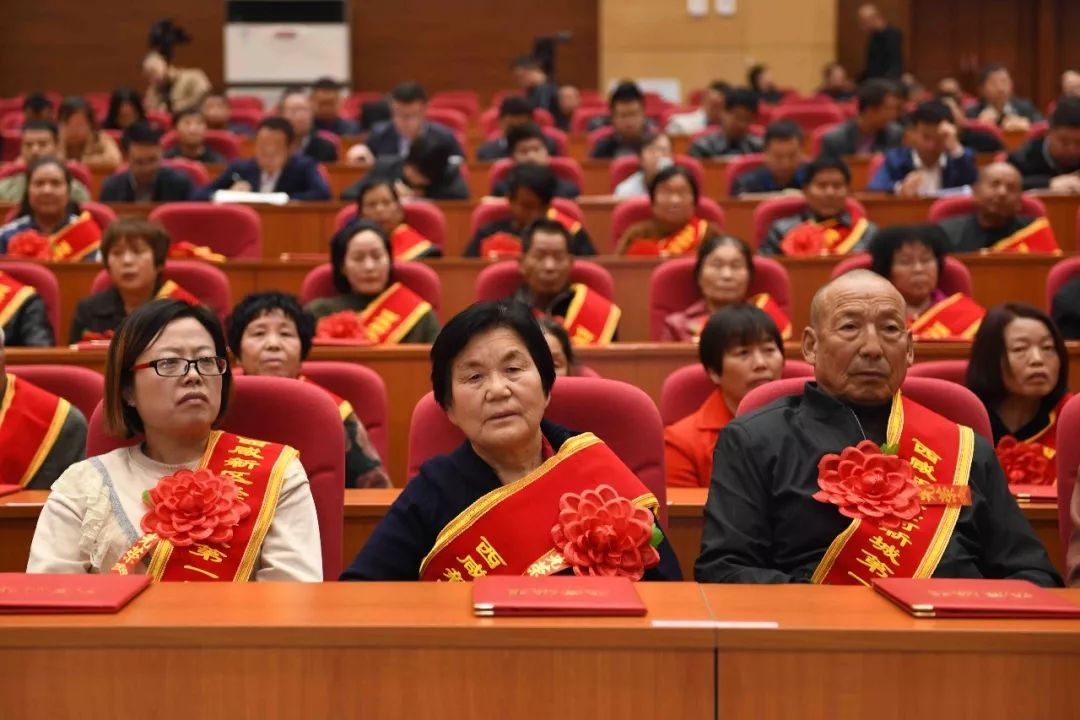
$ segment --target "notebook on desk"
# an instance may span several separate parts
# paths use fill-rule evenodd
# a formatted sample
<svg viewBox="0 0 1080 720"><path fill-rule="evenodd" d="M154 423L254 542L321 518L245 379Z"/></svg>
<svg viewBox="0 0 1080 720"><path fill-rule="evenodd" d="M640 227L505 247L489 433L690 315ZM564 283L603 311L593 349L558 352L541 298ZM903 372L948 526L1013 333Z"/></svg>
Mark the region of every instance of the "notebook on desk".
<svg viewBox="0 0 1080 720"><path fill-rule="evenodd" d="M631 580L624 577L530 576L485 576L475 579L473 590L473 602L474 614L481 617L500 616L559 616L563 617L584 616L645 616L647 611Z"/></svg>
<svg viewBox="0 0 1080 720"><path fill-rule="evenodd" d="M926 579L889 578L874 581L874 590L917 618L1080 618L1080 606L1026 580L957 579L935 578Z"/></svg>
<svg viewBox="0 0 1080 720"><path fill-rule="evenodd" d="M102 613L116 613L150 584L150 578L145 575L120 575L116 574L96 575L0 573L0 614Z"/></svg>

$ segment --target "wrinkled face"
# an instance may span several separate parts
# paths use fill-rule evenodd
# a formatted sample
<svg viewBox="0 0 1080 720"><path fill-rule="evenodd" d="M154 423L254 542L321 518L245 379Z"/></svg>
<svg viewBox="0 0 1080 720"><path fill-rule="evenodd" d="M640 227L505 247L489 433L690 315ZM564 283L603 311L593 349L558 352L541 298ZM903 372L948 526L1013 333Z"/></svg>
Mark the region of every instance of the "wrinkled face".
<svg viewBox="0 0 1080 720"><path fill-rule="evenodd" d="M250 322L244 330L238 359L247 375L263 375L288 378L296 378L300 376L302 346L295 322L282 309L273 309L262 314Z"/></svg>
<svg viewBox="0 0 1080 720"><path fill-rule="evenodd" d="M162 159L162 150L158 144L139 144L131 143L128 150L129 167L136 184L140 186L149 186L153 183L160 168Z"/></svg>
<svg viewBox="0 0 1080 720"><path fill-rule="evenodd" d="M722 374L718 377L712 374L712 379L719 387L729 405L736 407L746 394L756 387L780 378L784 363L782 349L771 339L762 339L757 342L744 345L737 345L728 349L724 354L722 362Z"/></svg>
<svg viewBox="0 0 1080 720"><path fill-rule="evenodd" d="M691 219L695 210L695 205L693 189L689 181L683 175L675 175L656 186L653 210L655 218L664 224L672 227L684 225Z"/></svg>
<svg viewBox="0 0 1080 720"><path fill-rule="evenodd" d="M27 189L30 208L34 214L51 217L62 214L70 199L68 184L63 170L55 164L47 164L37 168L29 179Z"/></svg>
<svg viewBox="0 0 1080 720"><path fill-rule="evenodd" d="M340 97L338 91L331 89L317 89L312 91L310 99L314 116L322 120L332 121L338 115L340 104Z"/></svg>
<svg viewBox="0 0 1080 720"><path fill-rule="evenodd" d="M310 102L306 95L299 94L291 94L282 101L282 114L291 124L297 137L304 137L311 131L313 124L313 114Z"/></svg>
<svg viewBox="0 0 1080 720"><path fill-rule="evenodd" d="M804 189L804 194L809 208L820 217L830 218L835 217L844 211L849 187L843 173L838 169L826 169L817 172Z"/></svg>
<svg viewBox="0 0 1080 720"><path fill-rule="evenodd" d="M460 428L472 445L491 458L517 452L538 440L539 427L548 403L538 370L520 336L511 329L499 327L480 334L473 338L454 360L451 367L450 388L451 402L446 412L451 422Z"/></svg>
<svg viewBox="0 0 1080 720"><path fill-rule="evenodd" d="M218 96L209 96L202 101L201 112L207 125L216 128L223 128L227 126L231 111L228 102L224 97Z"/></svg>
<svg viewBox="0 0 1080 720"><path fill-rule="evenodd" d="M1053 336L1048 327L1037 319L1017 317L1006 326L1004 331L1005 357L1002 361L1003 371L1003 383L1008 393L1028 398L1039 399L1049 394L1057 384L1060 370L1060 360L1056 350Z"/></svg>
<svg viewBox="0 0 1080 720"><path fill-rule="evenodd" d="M365 193L362 200L360 211L363 218L372 220L378 223L388 232L394 230L404 219L403 209L387 186L383 185L372 188Z"/></svg>
<svg viewBox="0 0 1080 720"><path fill-rule="evenodd" d="M646 125L646 118L644 106L640 101L616 102L611 113L612 125L617 135L624 139L637 139L643 136Z"/></svg>
<svg viewBox="0 0 1080 720"><path fill-rule="evenodd" d="M206 120L200 115L196 114L190 114L182 117L176 125L175 128L180 144L194 147L203 145L207 128Z"/></svg>
<svg viewBox="0 0 1080 720"><path fill-rule="evenodd" d="M1013 88L1011 77L1007 70L1002 69L991 73L987 78L982 87L982 94L985 100L994 104L1004 104L1012 96Z"/></svg>
<svg viewBox="0 0 1080 720"><path fill-rule="evenodd" d="M57 155L58 151L57 143L52 133L47 130L30 129L32 130L24 130L21 136L20 157L24 163L29 164L32 160L42 157Z"/></svg>
<svg viewBox="0 0 1080 720"><path fill-rule="evenodd" d="M1011 165L1004 163L995 163L983 169L974 188L975 200L982 213L993 219L1003 221L1014 217L1020 212L1022 199L1022 178L1019 172Z"/></svg>
<svg viewBox="0 0 1080 720"><path fill-rule="evenodd" d="M710 305L719 307L741 302L746 298L750 276L750 269L741 251L733 245L724 243L713 249L705 259L698 278L698 284L703 296Z"/></svg>
<svg viewBox="0 0 1080 720"><path fill-rule="evenodd" d="M519 264L524 284L537 296L550 297L560 292L569 285L573 258L567 246L566 240L561 234L539 231L533 234L528 252L522 254Z"/></svg>
<svg viewBox="0 0 1080 720"><path fill-rule="evenodd" d="M723 115L725 107L725 94L717 89L709 88L704 93L702 99L702 105L708 125L718 125L722 123Z"/></svg>
<svg viewBox="0 0 1080 720"><path fill-rule="evenodd" d="M736 106L724 112L722 124L726 138L734 140L740 139L748 134L750 127L756 119L755 113L749 108L740 106Z"/></svg>
<svg viewBox="0 0 1080 720"><path fill-rule="evenodd" d="M516 227L523 227L544 216L548 208L534 191L525 187L519 187L507 196L512 222Z"/></svg>
<svg viewBox="0 0 1080 720"><path fill-rule="evenodd" d="M426 108L426 103L422 102L403 103L396 101L391 101L391 108L392 121L398 133L404 138L410 141L416 138L420 133L423 127Z"/></svg>
<svg viewBox="0 0 1080 720"><path fill-rule="evenodd" d="M1049 154L1059 166L1072 167L1080 163L1080 128L1064 127L1052 128L1048 133L1047 138Z"/></svg>
<svg viewBox="0 0 1080 720"><path fill-rule="evenodd" d="M917 307L926 302L938 284L939 278L938 262L931 248L922 242L913 240L903 244L894 253L890 279L908 304Z"/></svg>
<svg viewBox="0 0 1080 720"><path fill-rule="evenodd" d="M530 138L517 143L514 147L512 158L515 164L530 163L540 165L546 165L550 164L550 156L547 148L544 142L538 138Z"/></svg>
<svg viewBox="0 0 1080 720"><path fill-rule="evenodd" d="M559 338L545 329L544 336L545 340L552 355L556 377L565 377L570 375L570 368L568 359ZM2 354L2 349L0 349L0 354ZM2 371L2 366L0 366L0 371Z"/></svg>
<svg viewBox="0 0 1080 720"><path fill-rule="evenodd" d="M661 168L661 163L666 160L669 161L673 159L673 151L671 141L666 135L660 134L655 137L649 144L643 147L641 155L641 166L646 176L651 176L656 174Z"/></svg>
<svg viewBox="0 0 1080 720"><path fill-rule="evenodd" d="M913 126L910 136L910 144L919 156L925 158L938 158L944 151L944 143L940 124L918 123Z"/></svg>
<svg viewBox="0 0 1080 720"><path fill-rule="evenodd" d="M61 124L64 135L67 142L75 144L82 144L86 142L90 139L91 131L91 125L85 113L80 111L73 114L65 121Z"/></svg>
<svg viewBox="0 0 1080 720"><path fill-rule="evenodd" d="M111 246L105 260L107 271L114 286L123 294L150 296L159 270L156 265L152 247L143 237L122 237Z"/></svg>
<svg viewBox="0 0 1080 720"><path fill-rule="evenodd" d="M289 149L286 134L279 130L265 127L258 130L254 142L255 158L260 169L264 172L271 175L275 174L283 168L288 159Z"/></svg>
<svg viewBox="0 0 1080 720"><path fill-rule="evenodd" d="M345 277L354 291L362 295L377 295L387 287L391 261L381 237L370 230L363 230L351 238L346 249L343 270Z"/></svg>
<svg viewBox="0 0 1080 720"><path fill-rule="evenodd" d="M764 153L764 162L778 182L782 185L786 185L795 175L801 161L802 146L799 138L774 139L767 144Z"/></svg>

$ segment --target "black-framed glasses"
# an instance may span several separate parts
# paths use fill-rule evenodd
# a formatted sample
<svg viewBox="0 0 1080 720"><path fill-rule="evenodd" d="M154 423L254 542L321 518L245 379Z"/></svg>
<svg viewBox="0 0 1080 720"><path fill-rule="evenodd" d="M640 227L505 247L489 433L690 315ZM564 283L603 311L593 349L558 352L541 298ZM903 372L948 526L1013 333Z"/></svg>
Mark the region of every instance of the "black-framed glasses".
<svg viewBox="0 0 1080 720"><path fill-rule="evenodd" d="M164 377L182 377L187 375L193 365L198 374L204 376L219 376L224 374L228 367L228 362L225 357L208 356L191 359L176 357L168 357L150 361L132 366L131 370L136 371L149 368L153 368L158 375Z"/></svg>

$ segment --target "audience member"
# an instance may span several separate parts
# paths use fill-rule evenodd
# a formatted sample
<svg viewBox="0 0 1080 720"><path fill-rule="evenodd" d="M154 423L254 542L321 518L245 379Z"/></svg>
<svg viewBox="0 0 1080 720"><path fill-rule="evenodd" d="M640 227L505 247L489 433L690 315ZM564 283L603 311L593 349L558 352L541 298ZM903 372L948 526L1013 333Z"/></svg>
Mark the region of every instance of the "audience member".
<svg viewBox="0 0 1080 720"><path fill-rule="evenodd" d="M27 185L14 219L0 228L0 255L56 261L97 261L100 257L99 250L101 230L89 214L81 210L71 197L71 172L62 161L54 157L42 157L31 162L26 169Z"/></svg>
<svg viewBox="0 0 1080 720"><path fill-rule="evenodd" d="M683 255L695 252L700 245L711 237L721 233L713 223L698 216L697 211L700 199L700 189L692 173L684 166L675 164L660 171L653 179L649 187L649 195L652 212L651 218L632 225L625 230L617 245L617 253L621 255L663 257Z"/></svg>
<svg viewBox="0 0 1080 720"><path fill-rule="evenodd" d="M227 96L223 91L212 89L206 94L198 105L187 109L192 110L198 109L205 124L206 129L231 132L236 135L247 137L254 136L254 130L246 124L234 123L230 121L232 111ZM174 116L174 129L178 125L177 118L186 116L185 111L178 111Z"/></svg>
<svg viewBox="0 0 1080 720"><path fill-rule="evenodd" d="M476 155L477 161L492 161L511 156L511 151L508 142L508 136L511 130L520 127L533 124L533 108L527 99L519 96L509 96L501 100L498 117L500 129L502 134L498 137L484 142L477 148ZM558 151L555 142L543 134L541 138L550 155L557 155Z"/></svg>
<svg viewBox="0 0 1080 720"><path fill-rule="evenodd" d="M543 64L538 57L530 55L517 58L512 63L512 70L516 83L525 92L526 96L532 107L547 110L554 117L559 115L558 88L550 79L544 69Z"/></svg>
<svg viewBox="0 0 1080 720"><path fill-rule="evenodd" d="M1001 126L1004 131L1027 131L1032 123L1042 121L1043 117L1030 101L1013 96L1013 84L1010 73L1004 65L990 63L979 71L979 84L980 100L967 110L967 117L981 121Z"/></svg>
<svg viewBox="0 0 1080 720"><path fill-rule="evenodd" d="M582 370L577 358L565 327L558 320L548 317L540 317L538 321L549 349L551 353L556 377L581 376Z"/></svg>
<svg viewBox="0 0 1080 720"><path fill-rule="evenodd" d="M24 123L20 138L20 155L18 161L26 166L38 158L59 156L59 138L57 126L50 121L34 120ZM18 172L0 179L0 201L19 202L25 193L27 184L25 172ZM90 192L81 181L73 178L71 188L71 197L77 204L91 199Z"/></svg>
<svg viewBox="0 0 1080 720"><path fill-rule="evenodd" d="M951 120L948 109L941 102L927 102L919 105L912 114L909 138L910 145L890 149L884 155L884 162L869 182L867 190L892 193L905 198L939 195L943 191L972 185L977 180L977 169L973 153L960 144L956 125Z"/></svg>
<svg viewBox="0 0 1080 720"><path fill-rule="evenodd" d="M416 82L398 84L391 93L391 122L372 130L364 145L353 146L367 148L367 153L362 155L352 154L351 159L362 165L371 165L379 156L403 157L407 155L413 142L422 137L432 141L437 140L451 148L451 155L464 157L465 153L453 132L442 124L425 119L428 97L423 87Z"/></svg>
<svg viewBox="0 0 1080 720"><path fill-rule="evenodd" d="M380 156L365 176L341 192L341 200L352 200L357 199L361 185L376 179L386 179L394 182L397 193L404 199L453 200L464 200L469 198L469 188L452 156L456 150L435 133L418 136L410 145L405 157L389 156Z"/></svg>
<svg viewBox="0 0 1080 720"><path fill-rule="evenodd" d="M577 87L570 85L564 85L559 87L557 96L558 110L554 117L556 126L563 131L569 131L571 119L574 113L581 105L581 94Z"/></svg>
<svg viewBox="0 0 1080 720"><path fill-rule="evenodd" d="M5 339L0 340L0 347L5 344L9 347L51 347L54 343L54 333L43 298L33 286L22 283L10 274L0 269L0 336ZM0 374L2 374L2 358L0 358Z"/></svg>
<svg viewBox="0 0 1080 720"><path fill-rule="evenodd" d="M849 78L846 70L842 64L836 61L825 64L822 73L822 83L817 90L818 95L830 98L836 102L847 102L856 96L856 88Z"/></svg>
<svg viewBox="0 0 1080 720"><path fill-rule="evenodd" d="M777 104L783 97L784 93L778 88L773 79L771 70L766 64L755 64L748 70L747 77L748 86L757 95L759 102L770 104Z"/></svg>
<svg viewBox="0 0 1080 720"><path fill-rule="evenodd" d="M82 97L73 96L64 99L60 106L58 114L59 140L59 147L64 158L80 162L93 168L112 172L122 162L122 155L116 142L107 134L99 130L93 111Z"/></svg>
<svg viewBox="0 0 1080 720"><path fill-rule="evenodd" d="M507 132L506 139L509 155L514 165L529 164L550 166L550 152L547 143L548 139L538 125L531 123L512 128ZM555 197L575 199L581 194L581 190L574 181L556 175L556 184ZM505 177L494 184L492 195L498 197L506 196L508 181Z"/></svg>
<svg viewBox="0 0 1080 720"><path fill-rule="evenodd" d="M123 131L136 122L146 121L146 116L141 99L135 90L127 87L122 87L112 91L106 115L101 125L102 129Z"/></svg>
<svg viewBox="0 0 1080 720"><path fill-rule="evenodd" d="M759 103L757 95L751 90L736 88L727 93L720 127L714 132L700 136L691 142L688 152L691 156L704 159L759 153L764 149L764 143L761 137L751 134L750 129L758 114Z"/></svg>
<svg viewBox="0 0 1080 720"><path fill-rule="evenodd" d="M853 155L869 155L902 146L904 133L903 128L897 121L901 108L901 99L894 85L887 80L875 79L863 83L856 92L858 115L840 124L822 136L821 153L839 157Z"/></svg>
<svg viewBox="0 0 1080 720"><path fill-rule="evenodd" d="M628 81L621 83L613 90L609 100L609 108L613 133L596 141L589 151L589 157L596 159L611 159L625 155L637 154L646 134L647 128L644 95L635 83Z"/></svg>
<svg viewBox="0 0 1080 720"><path fill-rule="evenodd" d="M313 113L313 124L315 129L327 131L341 137L356 135L360 132L359 125L341 116L341 102L340 85L333 79L329 77L321 77L314 82L311 89L309 98Z"/></svg>
<svg viewBox="0 0 1080 720"><path fill-rule="evenodd" d="M211 84L205 72L197 68L181 68L172 64L172 56L175 46L190 41L190 36L181 28L174 25L168 19L155 24L163 30L152 44L153 50L144 57L142 66L143 76L148 85L143 104L145 109L173 113L189 108L196 107L211 88Z"/></svg>
<svg viewBox="0 0 1080 720"><path fill-rule="evenodd" d="M37 122L47 122L54 123L56 120L56 109L52 101L48 96L40 92L34 92L26 95L22 104L22 109L24 117L24 123Z"/></svg>
<svg viewBox="0 0 1080 720"><path fill-rule="evenodd" d="M735 197L746 194L769 193L802 188L803 177L803 133L798 125L789 121L777 121L768 125L764 139L764 165L739 175L731 184L731 195Z"/></svg>
<svg viewBox="0 0 1080 720"><path fill-rule="evenodd" d="M727 94L732 90L730 85L722 81L713 81L702 93L700 107L693 111L673 115L669 120L665 129L666 134L674 136L689 136L702 132L710 127L719 127L723 125Z"/></svg>
<svg viewBox="0 0 1080 720"><path fill-rule="evenodd" d="M334 143L320 136L314 126L311 103L307 94L299 88L289 88L284 91L280 103L280 114L292 125L294 138L289 151L304 155L319 163L334 163L338 161L338 152Z"/></svg>
<svg viewBox="0 0 1080 720"><path fill-rule="evenodd" d="M406 223L404 209L395 187L395 182L389 179L374 179L360 186L357 200L358 218L377 222L390 237L392 246L392 256L400 261L431 257L438 257L442 255L441 249L415 229Z"/></svg>
<svg viewBox="0 0 1080 720"><path fill-rule="evenodd" d="M967 119L962 106L962 95L958 89L955 94L939 92L934 99L946 107L953 122L958 127L958 137L960 144L976 153L997 153L1003 151L1005 147L1003 142L999 135L985 128L972 125Z"/></svg>
<svg viewBox="0 0 1080 720"><path fill-rule="evenodd" d="M124 131L123 144L128 157L128 169L106 178L102 187L100 198L104 203L149 202L177 202L190 200L196 189L187 173L162 165L161 133L143 120L131 125Z"/></svg>
<svg viewBox="0 0 1080 720"><path fill-rule="evenodd" d="M672 165L674 161L671 141L667 135L661 133L650 136L643 142L639 155L639 169L619 183L614 190L614 197L621 199L644 196L648 196L648 188L655 176L662 170Z"/></svg>
<svg viewBox="0 0 1080 720"><path fill-rule="evenodd" d="M205 118L198 109L187 109L177 113L173 118L176 141L163 155L167 158L182 158L206 164L222 164L226 162L225 157L206 145L205 140L208 127Z"/></svg>
<svg viewBox="0 0 1080 720"><path fill-rule="evenodd" d="M1065 98L1060 101L1051 116L1046 137L1031 139L1009 155L1008 160L1022 173L1024 189L1048 189L1055 192L1075 194L1080 192L1080 98Z"/></svg>
<svg viewBox="0 0 1080 720"><path fill-rule="evenodd" d="M877 7L871 4L865 4L858 9L859 24L868 37L864 70L859 78L860 82L877 78L887 79L896 82L900 81L904 73L902 32L897 28L886 22Z"/></svg>
<svg viewBox="0 0 1080 720"><path fill-rule="evenodd" d="M1080 72L1071 69L1063 72L1060 81L1062 98L1080 98Z"/></svg>

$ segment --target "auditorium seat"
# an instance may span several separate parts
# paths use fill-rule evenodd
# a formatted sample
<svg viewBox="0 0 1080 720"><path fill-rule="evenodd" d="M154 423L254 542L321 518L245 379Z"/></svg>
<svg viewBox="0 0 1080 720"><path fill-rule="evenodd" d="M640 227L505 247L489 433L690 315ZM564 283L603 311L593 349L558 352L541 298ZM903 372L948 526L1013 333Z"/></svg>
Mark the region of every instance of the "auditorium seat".
<svg viewBox="0 0 1080 720"><path fill-rule="evenodd" d="M988 135L994 137L1003 147L1006 143L1006 136L1002 129L995 123L986 122L975 119L965 119L961 124L962 128L974 131L984 135Z"/></svg>
<svg viewBox="0 0 1080 720"><path fill-rule="evenodd" d="M231 132L226 130L208 129L205 134L204 143L208 148L222 155L226 161L231 161L240 157L240 146L237 137ZM177 143L177 137L175 131L169 131L161 139L162 150L169 150Z"/></svg>
<svg viewBox="0 0 1080 720"><path fill-rule="evenodd" d="M425 201L403 202L404 222L428 239L431 243L442 249L445 245L447 222L444 214L437 204ZM335 215L334 230L335 234L358 215L357 205L353 203L344 207Z"/></svg>
<svg viewBox="0 0 1080 720"><path fill-rule="evenodd" d="M1046 280L1046 289L1045 306L1048 312L1052 307L1054 297L1063 286L1080 275L1080 257L1071 257L1059 261L1049 270ZM1077 223L1080 228L1080 211L1078 211Z"/></svg>
<svg viewBox="0 0 1080 720"><path fill-rule="evenodd" d="M437 314L441 307L441 282L436 271L428 265L417 262L393 262L394 278L429 303ZM303 306L316 299L337 296L339 293L333 283L331 263L324 263L314 268L305 276L301 286L300 299Z"/></svg>
<svg viewBox="0 0 1080 720"><path fill-rule="evenodd" d="M8 274L20 283L34 287L37 291L45 306L46 315L53 329L55 338L66 337L66 328L59 328L59 322L61 299L59 284L58 280L52 271L47 267L37 263L27 261L11 260L0 257L0 270Z"/></svg>
<svg viewBox="0 0 1080 720"><path fill-rule="evenodd" d="M186 241L198 246L206 246L228 258L248 258L259 259L262 255L262 222L259 213L247 205L231 204L214 204L202 202L177 202L157 206L150 213L148 219L165 227L173 242Z"/></svg>
<svg viewBox="0 0 1080 720"><path fill-rule="evenodd" d="M476 233L478 229L487 225L504 220L510 216L509 204L503 199L498 201L480 203L473 209L470 220L469 236L470 240ZM584 215L577 203L569 199L555 197L552 202L552 206L561 212L584 224Z"/></svg>
<svg viewBox="0 0 1080 720"><path fill-rule="evenodd" d="M810 133L810 156L816 158L821 154L824 136L844 123L840 123L826 124L820 125L814 128Z"/></svg>
<svg viewBox="0 0 1080 720"><path fill-rule="evenodd" d="M682 367L669 374L663 381L660 392L659 409L662 421L667 426L689 415L698 409L716 387L706 372L701 363ZM786 360L782 372L781 378L800 378L812 380L814 375L813 367L804 361L796 360Z"/></svg>
<svg viewBox="0 0 1080 720"><path fill-rule="evenodd" d="M299 451L301 462L307 474L318 517L325 580L335 580L341 573L344 505L344 476L345 440L337 407L324 391L293 380L273 377L236 375L233 379L233 393L228 412L221 425L224 430L255 439L289 445ZM87 456L97 455L141 442L141 437L120 439L108 434L104 424L103 407L99 404L90 418L87 439Z"/></svg>
<svg viewBox="0 0 1080 720"><path fill-rule="evenodd" d="M615 132L615 128L610 125L606 125L588 132L586 138L586 146L588 155L591 157L593 149L602 140L614 136Z"/></svg>
<svg viewBox="0 0 1080 720"><path fill-rule="evenodd" d="M160 161L162 166L174 169L187 175L196 189L206 185L210 182L209 174L205 167L201 162L188 159L188 158L176 157L178 158L164 158ZM122 173L128 171L129 167L128 163L124 162L116 169L115 173Z"/></svg>
<svg viewBox="0 0 1080 720"><path fill-rule="evenodd" d="M439 108L443 107L456 110L469 118L476 117L479 113L479 102L478 93L473 90L462 90L446 90L435 93L428 102L428 107Z"/></svg>
<svg viewBox="0 0 1080 720"><path fill-rule="evenodd" d="M619 202L615 207L612 213L611 246L613 250L617 247L619 240L627 229L632 225L652 218L652 209L649 197L636 197ZM724 211L720 205L701 193L696 210L696 216L711 221L720 229L724 229L726 221Z"/></svg>
<svg viewBox="0 0 1080 720"><path fill-rule="evenodd" d="M94 221L103 232L116 218L116 214L111 207L95 201L86 201L80 204L81 210L88 212ZM17 217L19 206L15 205L9 209L4 219L4 223L9 222Z"/></svg>
<svg viewBox="0 0 1080 720"><path fill-rule="evenodd" d="M231 94L226 97L230 109L247 109L263 111L265 106L261 97L255 95Z"/></svg>
<svg viewBox="0 0 1080 720"><path fill-rule="evenodd" d="M938 288L948 296L958 292L970 297L974 297L973 286L970 271L962 261L952 256L946 256L944 268L938 282ZM846 273L856 269L869 269L871 265L871 256L867 253L856 253L846 257L837 264L831 272L830 279L834 279Z"/></svg>
<svg viewBox="0 0 1080 720"><path fill-rule="evenodd" d="M486 137L500 137L502 133L499 123L499 104L494 104L479 114L478 122L481 133ZM554 127L554 121L550 112L542 108L534 108L532 118L533 122L543 129Z"/></svg>
<svg viewBox="0 0 1080 720"><path fill-rule="evenodd" d="M330 143L334 146L337 156L340 159L344 157L342 140L340 136L330 131L320 129L316 131L316 136ZM329 187L329 179L327 175L326 179Z"/></svg>
<svg viewBox="0 0 1080 720"><path fill-rule="evenodd" d="M575 110L571 118L570 127L570 133L574 135L585 135L588 131L588 125L594 118L608 116L609 110L606 104L599 106L585 106L584 104Z"/></svg>
<svg viewBox="0 0 1080 720"><path fill-rule="evenodd" d="M104 378L100 373L88 368L75 365L58 365L36 364L26 365L12 364L7 366L7 371L40 388L67 400L89 420L98 403L102 401L104 389Z"/></svg>
<svg viewBox="0 0 1080 720"><path fill-rule="evenodd" d="M665 318L672 313L682 311L701 298L700 290L694 278L695 257L673 258L656 266L652 272L649 291L649 336L651 341L659 341L662 336ZM753 278L748 287L748 297L763 292L767 292L787 315L791 315L791 292L789 276L783 265L770 258L754 256L752 260L754 269Z"/></svg>
<svg viewBox="0 0 1080 720"><path fill-rule="evenodd" d="M662 526L666 527L667 515L663 454L663 428L658 411L649 396L635 386L613 380L583 377L564 377L555 383L545 418L576 431L591 431L611 447L613 451L655 495L660 505ZM451 452L465 440L461 431L451 424L430 391L419 400L412 413L409 435L408 479L415 477L421 464L432 457Z"/></svg>
<svg viewBox="0 0 1080 720"><path fill-rule="evenodd" d="M260 123L266 116L264 112L261 108L246 107L231 107L228 121L229 125L240 125L251 130L252 134L256 131Z"/></svg>
<svg viewBox="0 0 1080 720"><path fill-rule="evenodd" d="M584 190L584 174L578 162L572 158L555 156L549 159L549 165L554 175L574 184L582 191ZM494 162L489 171L489 192L493 195L497 183L505 178L515 164L511 158L502 158Z"/></svg>
<svg viewBox="0 0 1080 720"><path fill-rule="evenodd" d="M609 192L614 192L619 183L640 170L639 156L622 156L611 160L609 167ZM703 166L697 158L684 154L678 154L673 157L674 163L684 166L688 169L696 181L701 195L705 195L705 174Z"/></svg>
<svg viewBox="0 0 1080 720"><path fill-rule="evenodd" d="M772 110L770 118L771 122L790 121L801 127L804 133L808 134L818 127L828 125L834 125L845 120L845 112L834 103L821 103L810 102L806 103L780 104Z"/></svg>
<svg viewBox="0 0 1080 720"><path fill-rule="evenodd" d="M1063 557L1059 559L1064 565L1072 528L1070 509L1080 464L1080 443L1070 441L1066 442L1059 440L1057 444L1056 464L1058 479L1058 520L1060 545ZM1063 408L1058 419L1057 430L1059 438L1080 438L1080 396L1074 396Z"/></svg>
<svg viewBox="0 0 1080 720"><path fill-rule="evenodd" d="M807 206L805 198L800 195L771 198L761 201L754 208L752 216L753 220L753 242L752 247L756 250L764 241L773 223L783 218L803 212ZM866 217L867 212L864 206L856 199L849 196L846 200L846 211L854 216Z"/></svg>
<svg viewBox="0 0 1080 720"><path fill-rule="evenodd" d="M976 213L976 200L972 197L948 197L938 199L929 206L927 221L933 223L937 223L948 218L963 215ZM1040 199L1032 195L1024 194L1021 197L1021 205L1020 214L1033 217L1046 217L1046 207Z"/></svg>
<svg viewBox="0 0 1080 720"><path fill-rule="evenodd" d="M957 423L969 426L992 444L992 433L989 417L981 401L966 387L941 379L908 375L902 386L902 393L917 403ZM740 416L771 403L783 396L801 394L805 380L797 378L779 380L757 387L745 396L739 406L736 415Z"/></svg>
<svg viewBox="0 0 1080 720"><path fill-rule="evenodd" d="M162 132L169 132L172 128L172 117L169 112L158 110L147 110L145 113L147 122Z"/></svg>
<svg viewBox="0 0 1080 720"><path fill-rule="evenodd" d="M302 375L321 387L348 401L352 406L357 417L365 428L370 439L385 466L389 463L388 434L388 406L387 389L380 375L370 368L351 362L319 361L305 361L301 369Z"/></svg>
<svg viewBox="0 0 1080 720"><path fill-rule="evenodd" d="M935 378L961 385L966 385L965 378L968 364L968 360L940 360L917 363L908 369L908 377L926 377Z"/></svg>
<svg viewBox="0 0 1080 720"><path fill-rule="evenodd" d="M467 131L468 125L468 119L464 114L456 110L445 107L432 107L429 105L426 110L425 115L426 119L440 124L450 129L456 134L463 134Z"/></svg>
<svg viewBox="0 0 1080 720"><path fill-rule="evenodd" d="M92 174L88 167L80 162L72 160L67 160L66 164L73 178L77 180L89 189L91 186ZM16 159L11 162L0 165L0 178L4 178L25 172L26 164L20 159Z"/></svg>
<svg viewBox="0 0 1080 720"><path fill-rule="evenodd" d="M728 161L727 166L726 184L724 190L725 196L731 197L735 180L742 175L754 170L764 165L764 155L761 153L752 153L734 157Z"/></svg>
<svg viewBox="0 0 1080 720"><path fill-rule="evenodd" d="M384 92L370 91L365 91L361 92L352 92L342 100L341 115L347 118L358 118L363 105L370 102L377 102L388 100L388 96Z"/></svg>
<svg viewBox="0 0 1080 720"><path fill-rule="evenodd" d="M493 263L482 269L476 278L476 301L500 300L510 297L518 288L523 280L516 260L506 260ZM582 283L602 296L610 300L614 300L614 281L609 271L601 265L586 260L576 259L571 269L570 280L574 283Z"/></svg>
<svg viewBox="0 0 1080 720"><path fill-rule="evenodd" d="M162 274L164 279L174 281L183 289L198 297L202 303L211 309L222 323L231 312L232 306L229 278L220 268L200 260L177 260L167 260ZM90 293L97 293L108 289L112 286L108 271L102 268L94 278L90 289Z"/></svg>

